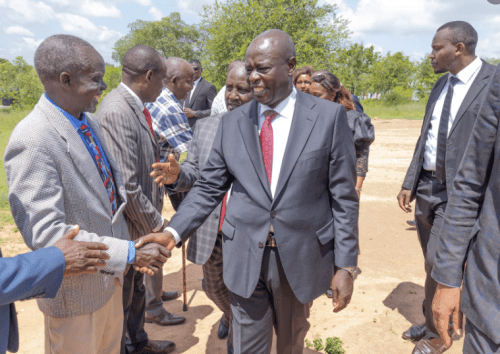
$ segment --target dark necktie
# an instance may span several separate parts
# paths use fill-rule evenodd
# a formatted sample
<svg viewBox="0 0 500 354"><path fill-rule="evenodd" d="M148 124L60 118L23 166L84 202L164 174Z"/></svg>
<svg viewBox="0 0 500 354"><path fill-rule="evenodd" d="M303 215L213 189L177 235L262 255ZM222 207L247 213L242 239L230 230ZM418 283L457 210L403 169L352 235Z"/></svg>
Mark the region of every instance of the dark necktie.
<svg viewBox="0 0 500 354"><path fill-rule="evenodd" d="M449 80L449 85L443 108L439 125L437 144L436 163L436 177L440 183L443 183L446 179L445 163L446 153L446 146L448 135L448 128L451 109L451 104L453 96L454 88L455 84L460 81L457 77L451 76Z"/></svg>
<svg viewBox="0 0 500 354"><path fill-rule="evenodd" d="M153 140L155 140L154 129L153 131L152 122L151 116L147 108L144 108L143 112L145 116L147 123L150 129L151 133L153 137ZM157 162L159 162L159 158L157 156Z"/></svg>
<svg viewBox="0 0 500 354"><path fill-rule="evenodd" d="M272 110L268 110L264 112L265 120L261 128L260 137L260 141L266 172L270 184L271 184L272 174L273 152L273 131L271 123L274 118L279 114Z"/></svg>

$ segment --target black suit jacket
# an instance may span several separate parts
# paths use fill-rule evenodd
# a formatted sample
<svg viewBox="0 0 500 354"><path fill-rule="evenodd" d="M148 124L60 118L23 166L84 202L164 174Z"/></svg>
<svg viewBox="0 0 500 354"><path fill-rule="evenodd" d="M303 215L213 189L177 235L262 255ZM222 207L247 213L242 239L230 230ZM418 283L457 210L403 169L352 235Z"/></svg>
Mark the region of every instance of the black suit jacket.
<svg viewBox="0 0 500 354"><path fill-rule="evenodd" d="M321 295L330 287L334 265L345 267L357 265L358 245L358 199L355 189L355 152L352 133L348 125L345 108L341 105L297 91L295 109L275 194L273 198L266 173L259 140L258 125L258 105L256 99L228 113L222 117L210 154L199 179L194 185L169 224L185 242L219 204L232 184L232 188L222 229L223 235L224 281L230 291L247 299L254 291L259 279L265 243L272 224L283 269L292 290L299 301L306 304Z"/></svg>
<svg viewBox="0 0 500 354"><path fill-rule="evenodd" d="M495 70L495 66L489 64L483 61L483 65L471 86L458 111L447 139L445 165L447 190L451 191L452 184L462 159L474 125L482 101L485 93L487 84ZM423 168L425 147L429 130L431 126L431 120L435 105L443 88L448 80L450 73L443 75L435 84L430 94L422 127L420 136L417 142L412 161L407 171L402 187L411 191L411 199L414 200L420 174Z"/></svg>
<svg viewBox="0 0 500 354"><path fill-rule="evenodd" d="M184 101L184 107L189 108L195 111L195 117L187 119L192 129L193 128L198 118L202 118L210 116L212 104L214 99L217 94L217 90L215 86L201 77L200 81L196 87L189 100Z"/></svg>

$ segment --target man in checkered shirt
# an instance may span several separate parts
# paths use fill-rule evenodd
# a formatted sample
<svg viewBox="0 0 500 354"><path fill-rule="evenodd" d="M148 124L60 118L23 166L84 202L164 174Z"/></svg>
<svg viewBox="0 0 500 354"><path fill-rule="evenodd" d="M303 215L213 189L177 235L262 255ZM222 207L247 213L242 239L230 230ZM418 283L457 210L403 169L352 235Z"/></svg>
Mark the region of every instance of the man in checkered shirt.
<svg viewBox="0 0 500 354"><path fill-rule="evenodd" d="M188 62L179 58L172 57L167 60L167 76L164 80L164 87L161 94L155 102L144 104L151 114L153 129L160 146L160 157L161 163L168 159L168 155L173 154L178 162L181 153L186 152L193 135L179 100L186 99L189 92L193 86L194 71ZM170 313L163 308L163 301L170 300L178 296L178 292L163 292L163 275L161 271L152 276L145 276L146 296L146 322L152 322L162 326L171 325L183 322L184 318ZM182 199L177 193L168 196L175 210Z"/></svg>

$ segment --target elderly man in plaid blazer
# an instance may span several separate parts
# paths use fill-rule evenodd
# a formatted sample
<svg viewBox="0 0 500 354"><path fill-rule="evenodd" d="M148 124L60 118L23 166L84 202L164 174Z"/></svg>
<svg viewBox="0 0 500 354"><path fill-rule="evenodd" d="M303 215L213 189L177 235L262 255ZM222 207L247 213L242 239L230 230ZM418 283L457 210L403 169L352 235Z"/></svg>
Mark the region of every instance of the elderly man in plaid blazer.
<svg viewBox="0 0 500 354"><path fill-rule="evenodd" d="M500 67L497 67L481 107L473 132L456 178L439 237L438 249L432 276L439 284L433 302L434 319L438 330L447 348L452 345L451 336L447 331L450 314L452 315L455 331L460 334L462 326L462 310L467 318L463 353L500 353L500 208L499 204L500 196ZM463 290L459 290L463 281Z"/></svg>

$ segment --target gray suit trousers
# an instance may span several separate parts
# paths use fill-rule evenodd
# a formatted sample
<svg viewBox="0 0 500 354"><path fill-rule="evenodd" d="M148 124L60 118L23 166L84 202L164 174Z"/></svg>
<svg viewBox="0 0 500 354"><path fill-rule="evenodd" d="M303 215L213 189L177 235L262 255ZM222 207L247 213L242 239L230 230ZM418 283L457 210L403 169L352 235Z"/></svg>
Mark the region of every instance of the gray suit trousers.
<svg viewBox="0 0 500 354"><path fill-rule="evenodd" d="M469 321L466 321L463 354L500 354L500 344L495 343L487 336L483 333Z"/></svg>
<svg viewBox="0 0 500 354"><path fill-rule="evenodd" d="M265 248L260 277L256 288L250 298L246 299L234 293L230 292L231 307L233 316L233 345L235 354L269 354L271 350L274 326L277 337L277 354L303 354L304 340L310 325L308 321L311 303L302 304L295 296L285 276L277 248Z"/></svg>
<svg viewBox="0 0 500 354"><path fill-rule="evenodd" d="M437 282L432 278L431 274L434 266L439 234L444 217L447 203L447 194L446 183L442 184L438 182L437 178L430 176L429 173L422 172L418 184L416 195L416 203L415 218L418 236L420 241L425 260L426 281L425 284L425 302L424 302L427 331L426 338L435 338L439 336L434 324L432 309L432 302L437 286Z"/></svg>

